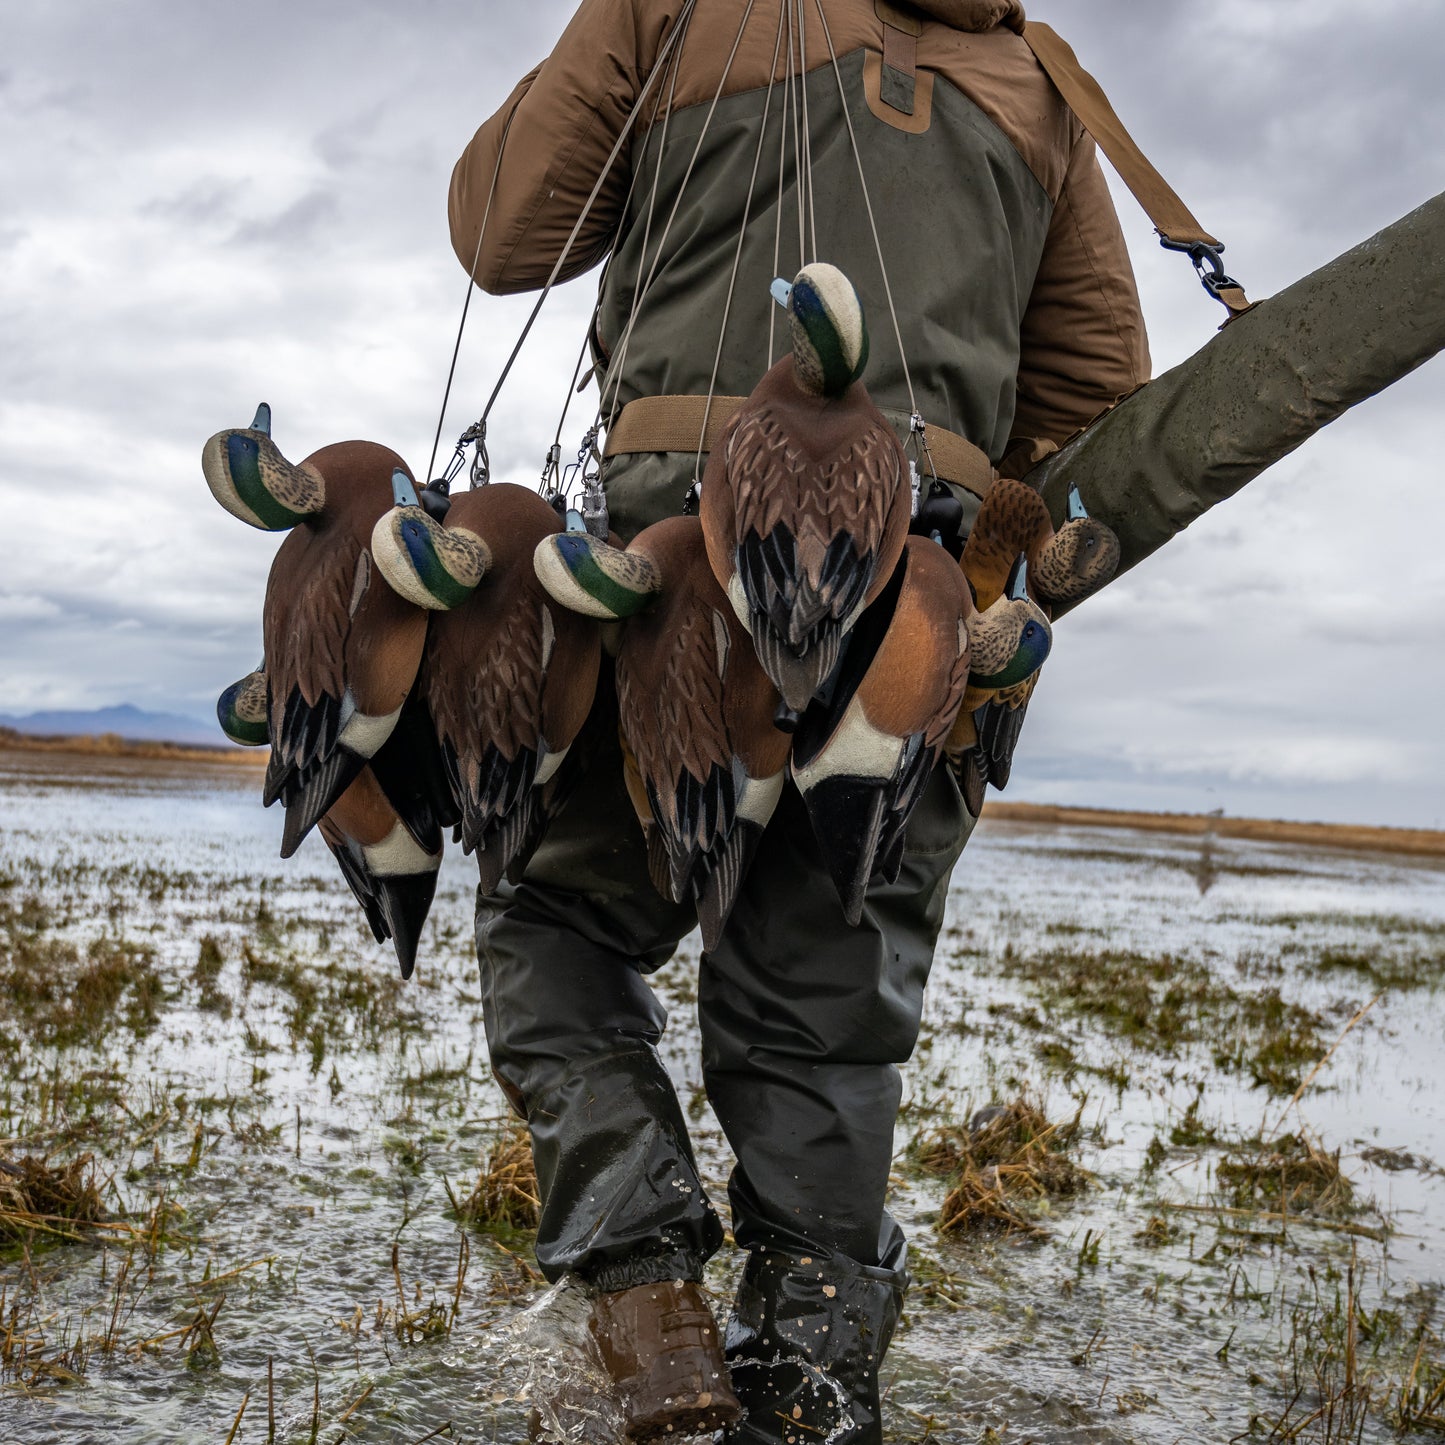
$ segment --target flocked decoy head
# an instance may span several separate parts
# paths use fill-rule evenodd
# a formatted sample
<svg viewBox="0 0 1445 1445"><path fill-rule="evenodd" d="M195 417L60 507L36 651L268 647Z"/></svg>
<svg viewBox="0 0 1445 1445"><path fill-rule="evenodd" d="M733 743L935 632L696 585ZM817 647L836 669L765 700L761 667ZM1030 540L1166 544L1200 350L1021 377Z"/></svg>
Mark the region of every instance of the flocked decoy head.
<svg viewBox="0 0 1445 1445"><path fill-rule="evenodd" d="M222 731L231 741L243 746L263 746L269 741L267 679L263 666L224 689L217 702L217 718Z"/></svg>
<svg viewBox="0 0 1445 1445"><path fill-rule="evenodd" d="M836 267L816 264L803 269L786 294L794 350L767 373L724 431L708 459L699 506L711 566L745 627L751 632L760 662L793 713L804 710L836 663L843 639L862 611L882 590L897 563L909 523L912 494L903 446L858 379L868 356L867 331L853 286Z"/></svg>
<svg viewBox="0 0 1445 1445"><path fill-rule="evenodd" d="M646 836L652 880L664 896L695 903L706 949L716 948L752 856L782 790L790 739L771 723L780 701L711 569L697 517L673 517L645 529L625 551L586 534L568 533L545 538L536 553L537 573L556 600L589 617L627 621L618 643L616 668L620 730L627 762L629 792Z"/></svg>
<svg viewBox="0 0 1445 1445"><path fill-rule="evenodd" d="M989 489L969 536L961 562L984 607L983 594L1001 591L1020 553L1028 557L1030 592L1046 607L1077 603L1107 583L1115 574L1121 553L1117 536L1103 523L1089 516L1076 485L1069 489L1067 521L1055 532L1046 504L1034 488L1021 481L1001 478Z"/></svg>
<svg viewBox="0 0 1445 1445"><path fill-rule="evenodd" d="M268 806L279 798L287 811L281 853L287 857L391 735L416 674L426 629L426 613L372 579L371 536L376 520L393 505L393 472L409 479L400 457L378 444L358 440L324 447L296 465L286 460L270 438L270 408L262 404L253 427L220 432L205 444L202 469L215 498L237 517L265 530L289 530L272 565L264 606L263 627L270 692L269 735L272 750L263 795Z"/></svg>
<svg viewBox="0 0 1445 1445"><path fill-rule="evenodd" d="M841 269L823 262L805 267L786 290L785 308L788 316L794 374L798 385L811 395L833 399L841 398L866 369L870 347L865 315L855 288Z"/></svg>
<svg viewBox="0 0 1445 1445"><path fill-rule="evenodd" d="M905 830L959 714L969 677L972 600L965 580L953 558L934 540L911 536L894 578L850 634L828 700L815 703L805 716L794 741L790 769L809 812L817 842L851 924L859 923L868 884L876 874L895 881L902 859Z"/></svg>
<svg viewBox="0 0 1445 1445"><path fill-rule="evenodd" d="M461 815L460 838L466 851L476 853L483 891L493 893L503 878L520 874L565 795L564 763L591 709L598 676L600 649L598 627L553 602L539 580L532 561L539 545L559 532L562 524L552 506L530 489L497 482L454 497L443 524L411 502L396 507L377 522L372 543L380 572L397 592L434 612L416 690L430 713L453 800Z"/></svg>

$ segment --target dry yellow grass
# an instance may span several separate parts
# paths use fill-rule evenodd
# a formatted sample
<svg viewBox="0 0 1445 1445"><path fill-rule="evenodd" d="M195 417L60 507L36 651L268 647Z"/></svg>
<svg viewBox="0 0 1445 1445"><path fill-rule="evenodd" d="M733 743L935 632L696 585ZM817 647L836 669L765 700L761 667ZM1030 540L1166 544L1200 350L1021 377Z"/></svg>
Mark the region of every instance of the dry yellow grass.
<svg viewBox="0 0 1445 1445"><path fill-rule="evenodd" d="M0 1150L0 1249L20 1244L35 1236L64 1239L80 1238L88 1227L102 1222L104 1213L92 1155L86 1154L56 1169L45 1158L14 1156Z"/></svg>
<svg viewBox="0 0 1445 1445"><path fill-rule="evenodd" d="M172 743L129 740L114 734L78 736L42 736L22 734L8 728L0 728L0 750L48 753L175 762L182 761L235 764L251 767L266 764L270 749L232 747L220 742L213 748Z"/></svg>
<svg viewBox="0 0 1445 1445"><path fill-rule="evenodd" d="M539 1189L528 1132L522 1125L510 1128L497 1139L482 1164L476 1184L471 1193L461 1200L453 1199L454 1210L462 1222L480 1228L533 1229L538 1225L540 1209Z"/></svg>
<svg viewBox="0 0 1445 1445"><path fill-rule="evenodd" d="M1281 820L1218 817L1207 815L1115 811L990 801L984 806L985 819L1049 826L1087 826L1238 839L1445 858L1445 832L1339 824L1290 822Z"/></svg>
<svg viewBox="0 0 1445 1445"><path fill-rule="evenodd" d="M1037 1228L1023 1210L1028 1204L1082 1192L1090 1177L1063 1153L1078 1132L1079 1116L1061 1124L1051 1124L1040 1107L1026 1096L1009 1105L988 1111L970 1127L947 1126L921 1138L913 1151L920 1168L948 1177L953 1184L939 1214L938 1228L946 1233L990 1228L1008 1233L1037 1233Z"/></svg>

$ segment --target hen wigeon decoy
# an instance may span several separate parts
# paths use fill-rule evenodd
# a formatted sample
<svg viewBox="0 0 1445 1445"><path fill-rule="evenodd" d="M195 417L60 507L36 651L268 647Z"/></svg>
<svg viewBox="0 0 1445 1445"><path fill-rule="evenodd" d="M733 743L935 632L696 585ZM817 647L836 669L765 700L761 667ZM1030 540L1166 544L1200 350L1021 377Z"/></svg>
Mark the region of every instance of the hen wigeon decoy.
<svg viewBox="0 0 1445 1445"><path fill-rule="evenodd" d="M625 551L580 531L545 538L536 553L536 570L552 596L571 609L604 620L627 620L617 647L616 667L619 715L630 794L647 839L651 874L660 892L677 900L694 899L706 949L716 948L754 851L782 791L790 737L773 725L780 701L710 565L699 519L674 516L645 529Z"/></svg>
<svg viewBox="0 0 1445 1445"><path fill-rule="evenodd" d="M548 819L560 804L565 780L560 771L592 708L600 659L598 627L553 602L536 575L533 560L538 543L562 529L556 511L533 490L498 482L457 495L441 521L416 505L401 505L381 516L374 529L373 552L384 578L400 595L434 613L416 690L429 711L460 820L460 838L467 852L475 851L484 890L491 894L504 876L518 876L540 839Z"/></svg>
<svg viewBox="0 0 1445 1445"><path fill-rule="evenodd" d="M286 810L281 856L287 857L391 735L416 675L426 631L426 613L374 578L370 544L375 521L394 503L393 474L409 487L409 474L399 456L374 442L352 441L324 447L295 466L285 459L270 438L270 410L263 403L251 428L223 431L206 442L203 471L216 500L240 519L265 530L290 530L272 565L264 606L264 643L270 692L269 735L272 750L263 791L267 807L279 798Z"/></svg>
<svg viewBox="0 0 1445 1445"><path fill-rule="evenodd" d="M1022 622L1027 606L1040 614L1023 623L1023 631L1040 626L1053 606L1076 603L1109 582L1117 569L1121 549L1113 530L1088 515L1076 486L1069 491L1067 520L1056 533L1041 495L1023 482L1003 479L990 488L967 541L961 562L980 608L1000 606L1011 600ZM1030 667L1031 653L1048 652L1037 643L1001 666L975 664L974 674L947 751L970 814L979 816L988 784L1002 790L1009 780L1013 758L1043 657Z"/></svg>
<svg viewBox="0 0 1445 1445"><path fill-rule="evenodd" d="M908 538L899 567L878 601L862 616L850 635L829 696L806 712L794 741L791 771L809 812L815 834L851 925L859 923L867 885L876 872L894 880L900 866L905 829L958 715L968 683L974 606L963 574L951 556L933 540L914 536Z"/></svg>
<svg viewBox="0 0 1445 1445"><path fill-rule="evenodd" d="M834 667L846 632L886 585L897 564L911 517L910 473L902 445L859 381L868 357L868 337L861 304L848 277L831 265L814 264L801 271L786 296L793 351L767 372L714 446L702 482L700 509L712 569L752 637L760 662L793 714L802 712Z"/></svg>

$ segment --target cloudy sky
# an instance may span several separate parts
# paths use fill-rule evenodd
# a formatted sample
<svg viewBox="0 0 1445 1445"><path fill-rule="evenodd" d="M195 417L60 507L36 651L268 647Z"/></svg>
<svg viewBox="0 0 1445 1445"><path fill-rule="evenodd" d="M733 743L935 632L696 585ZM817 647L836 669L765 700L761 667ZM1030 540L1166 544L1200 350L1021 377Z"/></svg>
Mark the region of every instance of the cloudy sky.
<svg viewBox="0 0 1445 1445"><path fill-rule="evenodd" d="M223 4L216 0L59 1L7 8L0 92L0 713L129 702L198 715L259 656L259 607L275 539L239 525L210 500L197 465L202 441L271 401L278 443L294 458L344 436L383 440L424 469L465 281L446 243L445 190L452 162L471 132L550 45L573 8L556 0L519 6L446 0ZM1063 626L1030 720L1010 797L1445 826L1445 561L1438 473L1445 362L1437 361L1336 425L1078 612ZM1259 297L1276 291L1445 189L1445 11L1436 0L1381 0L1367 9L1330 0L1138 5L1127 0L1035 0L1029 11L1069 36L1144 146L1209 227L1228 240L1230 269ZM493 422L497 474L528 480L549 440L594 290L586 278L555 296ZM1218 318L1184 261L1160 252L1146 220L1121 190L1120 208L1140 276L1158 370L1208 341ZM476 416L529 303L483 300L472 312L448 433Z"/></svg>

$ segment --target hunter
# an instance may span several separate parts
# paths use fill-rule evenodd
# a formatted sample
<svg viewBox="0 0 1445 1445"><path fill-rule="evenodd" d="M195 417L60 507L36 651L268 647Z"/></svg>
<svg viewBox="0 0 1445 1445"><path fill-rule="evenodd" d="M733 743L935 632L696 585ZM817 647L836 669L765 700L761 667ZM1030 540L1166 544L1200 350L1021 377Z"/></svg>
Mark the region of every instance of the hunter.
<svg viewBox="0 0 1445 1445"><path fill-rule="evenodd" d="M746 396L770 362L769 282L799 264L799 171L803 169L819 255L851 276L874 318L868 390L906 438L913 409L878 260L887 267L917 408L929 423L935 461L970 517L995 468L1017 476L1042 443L1059 444L1149 377L1149 355L1134 277L1094 145L1025 43L1019 0L700 0L583 0L552 53L477 132L455 168L449 200L453 249L481 289L499 295L543 287L650 78L662 66L561 272L565 281L605 260L591 348L610 428L604 477L612 527L624 540L685 505L707 395ZM724 1342L698 1284L724 1230L699 1176L678 1096L657 1051L667 1016L646 982L696 921L653 889L614 741L550 830L520 884L479 900L477 938L492 1067L530 1128L542 1199L536 1258L550 1281L573 1272L594 1292L593 1331L636 1441L723 1427L727 1441L881 1445L878 1373L908 1287L904 1234L885 1208L902 1064L912 1053L951 874L972 826L952 778L940 767L911 823L898 882L871 888L860 927L848 928L796 793L784 792L718 948L701 959L698 999L706 1093L737 1160L728 1189L734 1240L748 1253ZM859 184L860 160L879 234L876 247ZM730 298L730 318L714 383L715 350Z"/></svg>

